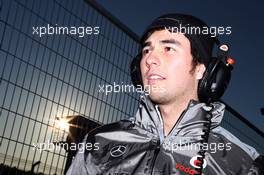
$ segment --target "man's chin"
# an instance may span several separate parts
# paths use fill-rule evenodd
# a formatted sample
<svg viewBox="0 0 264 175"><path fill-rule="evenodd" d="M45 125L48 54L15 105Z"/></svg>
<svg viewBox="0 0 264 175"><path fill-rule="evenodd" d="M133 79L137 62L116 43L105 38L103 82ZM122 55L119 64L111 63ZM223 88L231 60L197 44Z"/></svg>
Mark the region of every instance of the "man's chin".
<svg viewBox="0 0 264 175"><path fill-rule="evenodd" d="M148 94L149 98L155 103L157 104L161 104L165 102L167 98L165 94L159 93L152 93Z"/></svg>

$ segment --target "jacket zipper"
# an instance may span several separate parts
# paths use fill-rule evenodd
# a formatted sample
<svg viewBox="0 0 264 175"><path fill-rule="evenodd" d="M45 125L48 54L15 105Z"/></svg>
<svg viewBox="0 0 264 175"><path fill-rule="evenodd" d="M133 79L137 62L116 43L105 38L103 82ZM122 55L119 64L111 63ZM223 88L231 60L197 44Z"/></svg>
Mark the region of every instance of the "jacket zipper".
<svg viewBox="0 0 264 175"><path fill-rule="evenodd" d="M178 127L176 127L185 114L188 108L189 108L189 104L188 107L183 111L178 119L171 130L170 131L166 137L167 138L172 134L170 133L174 133L172 132ZM159 140L162 142L160 143L162 143L164 139L164 130L163 132L164 128L163 120L162 118L157 105L156 104L155 108L159 118L161 122L162 130L162 136L163 138Z"/></svg>
<svg viewBox="0 0 264 175"><path fill-rule="evenodd" d="M160 136L160 140L158 141L156 149L155 149L153 158L151 163L150 170L150 174L153 175L154 168L157 156L160 150L160 146L164 140L165 139L164 137L163 124L163 120L160 113L158 109L158 106L155 106L157 113L162 124L162 136ZM173 132L178 124L179 122L182 118L186 112L188 108L187 106L187 109L184 110L177 121L172 129L169 133L166 138L168 138L171 133L173 133ZM161 141L161 137L163 137L162 139ZM161 134L160 132L159 134Z"/></svg>
<svg viewBox="0 0 264 175"><path fill-rule="evenodd" d="M177 127L179 122L180 122L187 111L187 109L190 107L187 107L181 114L177 121L176 122L173 127L168 134L166 138L169 138L172 133L174 133L174 131Z"/></svg>
<svg viewBox="0 0 264 175"><path fill-rule="evenodd" d="M150 174L152 175L154 170L154 166L156 161L157 156L160 150L160 145L158 145L154 152L154 155L151 163L150 170L151 173Z"/></svg>
<svg viewBox="0 0 264 175"><path fill-rule="evenodd" d="M158 105L155 105L155 108L158 116L161 123L161 128L158 128L158 132L160 140L160 143L163 143L164 139L164 125L163 120L160 113L159 108L158 110Z"/></svg>
<svg viewBox="0 0 264 175"><path fill-rule="evenodd" d="M162 131L162 132L163 133L159 133L161 132L161 131L158 131L159 136L159 140L155 143L156 145L156 147L154 151L154 155L151 162L150 167L150 174L152 175L154 170L154 166L156 161L157 156L160 150L160 145L164 139L163 126L163 121L158 109L158 106L155 106L156 110L156 111L158 114L159 120L160 118L162 129L161 127ZM148 105L147 107L145 100L143 104L148 108ZM162 134L162 136L160 135L161 134Z"/></svg>

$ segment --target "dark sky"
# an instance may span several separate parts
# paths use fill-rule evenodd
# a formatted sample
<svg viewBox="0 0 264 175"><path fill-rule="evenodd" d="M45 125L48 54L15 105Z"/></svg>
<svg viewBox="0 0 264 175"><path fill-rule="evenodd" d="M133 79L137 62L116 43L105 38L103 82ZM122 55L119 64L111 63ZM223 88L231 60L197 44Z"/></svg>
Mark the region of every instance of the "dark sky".
<svg viewBox="0 0 264 175"><path fill-rule="evenodd" d="M264 1L250 0L252 1L237 1L223 0L219 1L213 0L144 0L136 0L130 1L126 0L98 0L97 2L110 12L114 16L140 36L148 24L155 18L166 13L184 13L196 16L204 20L211 26L231 26L232 35L225 35L220 37L220 41L230 44L230 53L236 60L236 64L233 73L232 80L223 98L223 100L244 116L259 128L264 131L264 116L261 115L260 108L264 106L264 71L263 67L264 63L263 53L264 47L263 43L264 39L263 35L264 27L263 19Z"/></svg>

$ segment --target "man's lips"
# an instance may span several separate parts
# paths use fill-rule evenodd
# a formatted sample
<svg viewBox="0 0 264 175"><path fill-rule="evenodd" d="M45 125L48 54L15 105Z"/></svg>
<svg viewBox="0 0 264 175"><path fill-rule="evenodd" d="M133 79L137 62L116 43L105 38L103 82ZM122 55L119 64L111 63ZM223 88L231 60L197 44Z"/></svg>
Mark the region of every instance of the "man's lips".
<svg viewBox="0 0 264 175"><path fill-rule="evenodd" d="M159 74L153 73L150 74L146 76L146 77L148 81L159 80L164 80L165 78L165 77Z"/></svg>

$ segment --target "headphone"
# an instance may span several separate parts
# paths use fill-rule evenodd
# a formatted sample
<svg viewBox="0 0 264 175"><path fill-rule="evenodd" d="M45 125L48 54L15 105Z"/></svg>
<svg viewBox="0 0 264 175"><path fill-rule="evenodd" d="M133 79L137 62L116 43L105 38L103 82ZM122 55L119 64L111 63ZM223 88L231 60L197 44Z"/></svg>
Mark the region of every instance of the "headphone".
<svg viewBox="0 0 264 175"><path fill-rule="evenodd" d="M198 87L198 97L200 102L203 102L208 104L212 102L216 101L220 99L224 93L230 81L231 77L231 72L233 68L234 61L228 54L229 47L225 44L219 45L220 41L216 38L215 43L218 47L218 52L216 57L211 57L210 61L208 65L202 78L199 82ZM134 86L143 86L143 83L141 75L140 67L140 63L142 56L140 52L136 57L134 57L130 65L130 73L132 82Z"/></svg>

